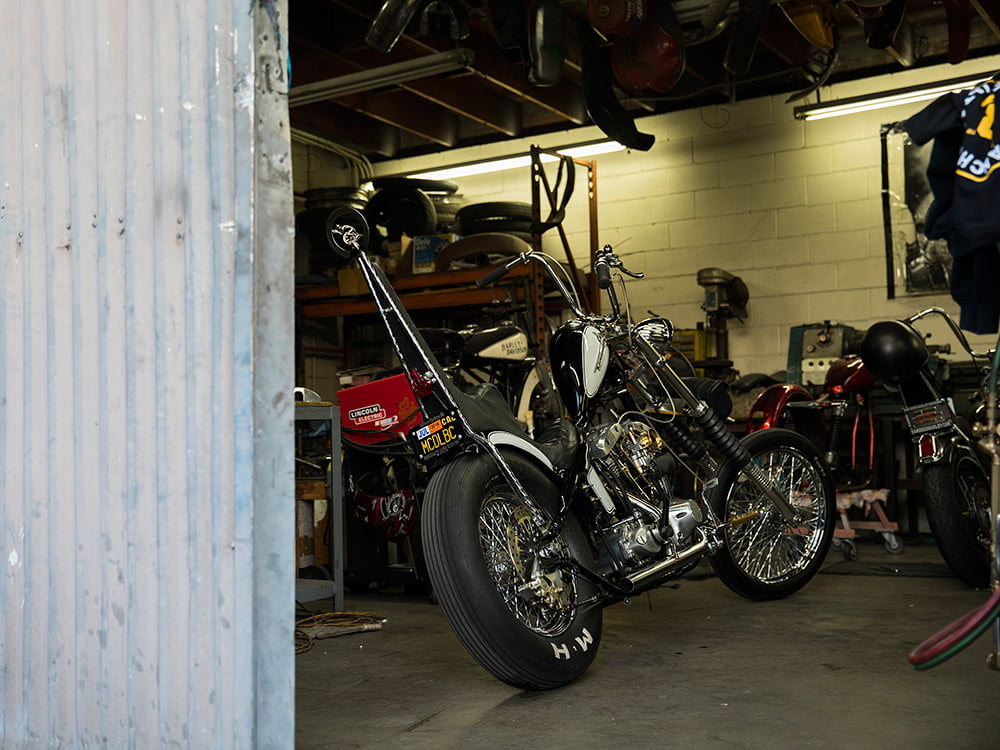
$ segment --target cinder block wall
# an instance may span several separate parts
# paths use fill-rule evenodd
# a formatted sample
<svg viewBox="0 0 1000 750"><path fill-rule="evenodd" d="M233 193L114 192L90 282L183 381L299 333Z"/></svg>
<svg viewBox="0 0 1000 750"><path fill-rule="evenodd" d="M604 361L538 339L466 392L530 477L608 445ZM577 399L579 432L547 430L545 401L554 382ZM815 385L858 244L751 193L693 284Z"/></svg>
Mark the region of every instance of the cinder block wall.
<svg viewBox="0 0 1000 750"><path fill-rule="evenodd" d="M886 255L881 198L880 125L905 119L925 105L921 104L808 123L793 119L792 106L774 97L647 117L637 121L640 130L656 135L656 142L649 152L622 152L596 157L600 242L613 244L631 269L644 272L647 278L630 284L632 312L643 317L648 309L670 318L680 327L694 327L703 317L704 290L695 282L698 269L716 266L742 277L750 291L749 318L730 324L730 356L741 373L778 371L786 368L789 326L832 320L862 328L883 317L902 317L933 304L958 313L949 295L886 298ZM595 127L529 139L374 165L377 175L404 174L446 165L526 151L532 143L550 148L604 137ZM902 73L823 89L824 101L991 70L983 61ZM491 200L530 201L530 173L525 169L459 179L460 191L468 202ZM585 187L579 179L565 224L577 262L586 267L588 244ZM546 234L545 248L559 257L563 252L554 233ZM949 341L942 328L934 326L934 341ZM985 348L994 342L988 338L973 341Z"/></svg>

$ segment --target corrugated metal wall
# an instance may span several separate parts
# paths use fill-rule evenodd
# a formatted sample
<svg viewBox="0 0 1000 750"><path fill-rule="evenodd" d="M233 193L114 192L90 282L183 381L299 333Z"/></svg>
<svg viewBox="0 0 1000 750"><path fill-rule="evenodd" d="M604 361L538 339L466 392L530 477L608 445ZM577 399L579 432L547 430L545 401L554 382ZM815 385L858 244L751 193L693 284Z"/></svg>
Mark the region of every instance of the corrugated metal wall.
<svg viewBox="0 0 1000 750"><path fill-rule="evenodd" d="M0 747L237 747L292 745L293 666L292 375L291 199L282 43L286 2L228 0L182 3L151 0L0 0L0 101L0 529L0 650Z"/></svg>

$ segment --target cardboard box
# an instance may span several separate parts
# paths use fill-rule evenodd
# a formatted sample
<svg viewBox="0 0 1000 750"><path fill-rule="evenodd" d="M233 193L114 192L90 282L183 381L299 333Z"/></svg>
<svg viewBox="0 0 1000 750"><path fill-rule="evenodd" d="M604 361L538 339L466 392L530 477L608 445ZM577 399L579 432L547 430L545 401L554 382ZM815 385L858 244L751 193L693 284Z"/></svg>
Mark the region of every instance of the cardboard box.
<svg viewBox="0 0 1000 750"><path fill-rule="evenodd" d="M435 257L443 248L459 239L459 235L447 233L446 234L420 235L413 237L412 271L414 274L431 272L435 271Z"/></svg>
<svg viewBox="0 0 1000 750"><path fill-rule="evenodd" d="M337 277L340 296L355 296L364 294L368 292L368 288L366 284L362 273L360 269L355 267L345 267L338 270Z"/></svg>
<svg viewBox="0 0 1000 750"><path fill-rule="evenodd" d="M388 257L384 266L387 273L397 276L408 276L412 274L412 238L404 234L398 242L387 242L386 246L388 253Z"/></svg>

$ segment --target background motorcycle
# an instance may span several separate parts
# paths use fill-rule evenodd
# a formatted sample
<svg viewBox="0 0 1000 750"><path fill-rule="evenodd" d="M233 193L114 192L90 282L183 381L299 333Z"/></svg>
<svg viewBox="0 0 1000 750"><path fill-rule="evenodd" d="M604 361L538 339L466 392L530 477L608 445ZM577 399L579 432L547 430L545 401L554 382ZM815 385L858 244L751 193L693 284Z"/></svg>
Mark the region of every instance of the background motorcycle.
<svg viewBox="0 0 1000 750"><path fill-rule="evenodd" d="M992 354L974 353L963 333L943 309L935 307L920 311L904 321L892 320L875 323L867 331L861 345L861 356L866 366L879 380L898 392L904 406L904 420L912 440L917 461L922 471L924 500L929 524L943 558L958 578L971 587L985 587L989 584L991 565L990 481L989 475L992 458L973 437L974 431L982 428L987 373ZM979 390L971 400L968 414L958 415L955 404L929 369L930 354L922 336L912 324L930 314L944 319L963 348L982 371L983 380Z"/></svg>
<svg viewBox="0 0 1000 750"><path fill-rule="evenodd" d="M486 275L481 283L495 280L520 263L540 262L574 315L551 338L550 361L556 386L571 418L559 421L536 440L530 439L491 385L465 395L452 383L413 324L382 271L364 254L367 226L358 212L341 208L329 218L331 244L338 252L356 256L400 359L424 421L408 432L416 455L431 473L425 494L421 524L428 571L445 616L467 650L491 675L518 688L542 689L564 685L588 668L600 643L603 607L676 577L708 555L719 578L732 590L751 599L775 599L797 592L818 571L831 541L836 510L831 479L811 442L794 432L773 428L738 441L722 421L730 403L723 382L678 377L665 353L674 328L663 318L632 323L619 307L610 269L628 273L608 247L595 261L595 271L612 304L610 316L586 315L559 274L558 265L539 253L524 253Z"/></svg>
<svg viewBox="0 0 1000 750"><path fill-rule="evenodd" d="M771 385L758 395L749 409L748 433L777 426L788 427L810 438L820 451L830 469L837 492L850 493L863 490L878 490L884 483L884 469L878 449L878 423L874 415L874 399L875 379L862 360L854 354L835 361L827 371L821 391L817 396L800 384L786 383ZM880 521L854 520L837 532L835 542L850 561L858 558L858 551L853 539L855 529L870 529L881 533L887 551L896 555L903 551L903 543L896 531L896 524L888 520L878 499L867 504L866 510L876 512Z"/></svg>
<svg viewBox="0 0 1000 750"><path fill-rule="evenodd" d="M469 391L483 384L493 384L531 436L547 427L562 416L562 407L557 395L545 360L539 356L538 343L527 333L533 328L525 319L527 308L523 305L509 301L495 303L480 310L485 320L456 330L447 328L421 328L420 332L445 370L462 390Z"/></svg>

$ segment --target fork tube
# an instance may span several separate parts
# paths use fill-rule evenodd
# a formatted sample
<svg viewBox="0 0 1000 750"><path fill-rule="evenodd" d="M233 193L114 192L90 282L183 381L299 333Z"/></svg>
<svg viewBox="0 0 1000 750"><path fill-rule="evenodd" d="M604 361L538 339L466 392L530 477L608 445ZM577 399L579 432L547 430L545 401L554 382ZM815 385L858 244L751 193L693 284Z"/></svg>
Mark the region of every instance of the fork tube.
<svg viewBox="0 0 1000 750"><path fill-rule="evenodd" d="M363 252L358 255L359 264L387 330L392 344L399 356L409 379L412 371L434 384L430 396L420 396L415 393L425 417L429 419L442 414L453 408L466 434L470 436L479 447L491 457L510 486L524 501L536 524L544 530L550 526L550 519L534 502L493 443L472 430L464 414L449 390L447 375L417 330L401 301L382 270L373 264L367 254Z"/></svg>
<svg viewBox="0 0 1000 750"><path fill-rule="evenodd" d="M795 512L786 498L773 484L760 467L752 462L745 448L732 433L728 431L707 404L696 396L670 366L665 355L661 355L647 340L640 336L635 341L649 361L657 364L656 372L664 377L668 383L688 406L695 418L724 454L736 461L761 492L765 494L786 521L794 520Z"/></svg>

